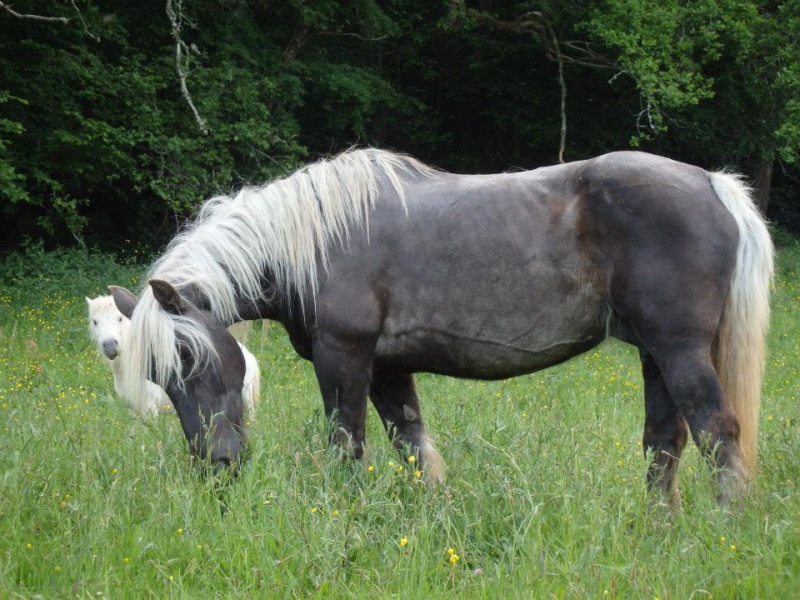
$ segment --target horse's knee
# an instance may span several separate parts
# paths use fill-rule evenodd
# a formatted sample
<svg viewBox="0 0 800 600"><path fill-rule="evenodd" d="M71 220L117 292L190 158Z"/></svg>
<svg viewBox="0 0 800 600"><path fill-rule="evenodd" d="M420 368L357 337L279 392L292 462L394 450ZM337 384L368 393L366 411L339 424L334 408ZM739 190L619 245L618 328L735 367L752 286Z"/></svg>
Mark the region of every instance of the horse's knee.
<svg viewBox="0 0 800 600"><path fill-rule="evenodd" d="M665 381L671 397L680 413L687 422L695 443L702 448L710 448L720 443L738 442L739 430L738 420L725 399L719 378L710 363L700 360L692 360L690 355L688 359L681 361L664 373Z"/></svg>

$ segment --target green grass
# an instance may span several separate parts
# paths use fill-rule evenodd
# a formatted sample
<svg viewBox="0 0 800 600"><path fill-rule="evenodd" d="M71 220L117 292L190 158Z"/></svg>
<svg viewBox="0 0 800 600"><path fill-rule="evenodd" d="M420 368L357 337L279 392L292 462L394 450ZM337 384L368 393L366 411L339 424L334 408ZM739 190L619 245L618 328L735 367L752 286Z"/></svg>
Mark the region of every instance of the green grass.
<svg viewBox="0 0 800 600"><path fill-rule="evenodd" d="M295 354L276 325L256 330L249 341L262 369L262 402L251 423L252 460L233 484L221 491L190 469L187 449L177 419L169 414L148 422L131 416L113 393L111 377L91 348L86 334L84 297L101 293L107 283L136 284L136 267L120 265L105 256L76 251L49 254L33 249L0 263L0 373L0 598L367 598L786 598L800 590L800 442L798 393L800 377L800 245L785 239L774 297L774 317L761 424L759 480L755 490L735 514L716 507L711 475L691 446L679 472L685 507L679 514L651 505L643 486L645 467L641 449L642 387L635 352L615 342L555 369L495 384L419 376L427 424L449 466L446 486L427 488L390 449L374 412L369 413L369 455L364 464L343 464L328 450L313 369Z"/></svg>

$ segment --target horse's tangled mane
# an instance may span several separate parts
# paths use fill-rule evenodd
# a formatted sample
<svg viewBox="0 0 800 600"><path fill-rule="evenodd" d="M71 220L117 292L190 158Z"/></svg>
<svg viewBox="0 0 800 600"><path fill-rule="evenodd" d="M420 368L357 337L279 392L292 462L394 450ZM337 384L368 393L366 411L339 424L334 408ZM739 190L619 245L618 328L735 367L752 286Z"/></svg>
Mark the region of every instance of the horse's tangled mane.
<svg viewBox="0 0 800 600"><path fill-rule="evenodd" d="M269 272L280 295L299 298L301 309L307 300L316 298L321 267L326 268L330 248L335 244L346 244L353 228L367 228L368 215L378 199L380 175L389 182L401 203L405 206L405 195L400 179L400 172L430 175L434 170L410 157L376 149L358 149L308 165L285 177L258 187L246 187L233 196L219 196L209 199L200 209L196 219L188 223L151 267L147 277L167 280L179 291L191 290L192 295L203 300L216 318L226 325L237 321L237 298L255 302L263 297L262 276ZM138 372L125 374L131 385L145 378L144 365L153 364L156 383L163 386L173 377L182 382L177 340L188 348L195 360L195 369L201 369L213 356L213 348L204 329L192 320L169 314L160 308L150 287L146 285L134 314L125 350L138 359L127 362Z"/></svg>

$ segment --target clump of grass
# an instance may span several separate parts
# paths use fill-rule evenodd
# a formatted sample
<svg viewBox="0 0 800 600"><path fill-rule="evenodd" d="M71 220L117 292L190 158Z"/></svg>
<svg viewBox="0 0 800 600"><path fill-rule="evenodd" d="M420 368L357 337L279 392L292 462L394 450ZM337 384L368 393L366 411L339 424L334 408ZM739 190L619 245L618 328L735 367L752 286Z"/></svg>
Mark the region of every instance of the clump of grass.
<svg viewBox="0 0 800 600"><path fill-rule="evenodd" d="M645 463L640 442L643 413L638 361L631 349L615 342L550 371L501 382L467 382L425 375L418 377L425 419L449 467L447 483L436 487L427 485L416 461L405 462L392 450L374 413L368 422L369 453L362 463L345 463L326 446L327 433L312 367L297 357L277 325L259 325L250 340L262 368L262 402L251 423L252 458L235 480L223 488L197 476L190 464L186 444L174 414L147 421L132 416L114 393L110 375L94 354L85 332L84 298L112 283L135 283L139 268L77 250L73 261L87 265L79 281L63 266L72 260L68 252L36 255L42 265L23 273L19 257L7 258L0 271L22 273L0 287L0 432L5 446L0 454L0 597L334 597L593 597L597 598L790 597L798 587L800 441L798 395L800 315L800 249L786 245L781 249L761 425L760 474L754 493L734 512L719 509L714 502L713 478L693 447L687 450L679 473L685 509L677 514L652 503L644 488Z"/></svg>

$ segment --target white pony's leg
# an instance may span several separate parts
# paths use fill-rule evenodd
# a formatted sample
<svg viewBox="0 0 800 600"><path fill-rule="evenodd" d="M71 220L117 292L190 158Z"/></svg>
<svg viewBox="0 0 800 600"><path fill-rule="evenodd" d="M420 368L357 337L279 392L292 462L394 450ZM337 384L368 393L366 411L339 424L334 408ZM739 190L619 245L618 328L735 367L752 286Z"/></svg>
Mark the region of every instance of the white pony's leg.
<svg viewBox="0 0 800 600"><path fill-rule="evenodd" d="M246 410L252 413L260 398L260 372L258 363L255 357L243 344L239 343L239 345L244 357L246 367L242 395L243 400Z"/></svg>
<svg viewBox="0 0 800 600"><path fill-rule="evenodd" d="M144 416L155 416L159 414L165 405L169 407L170 403L169 398L161 387L150 381L146 381L145 387L146 391L146 396L139 407L139 412Z"/></svg>

